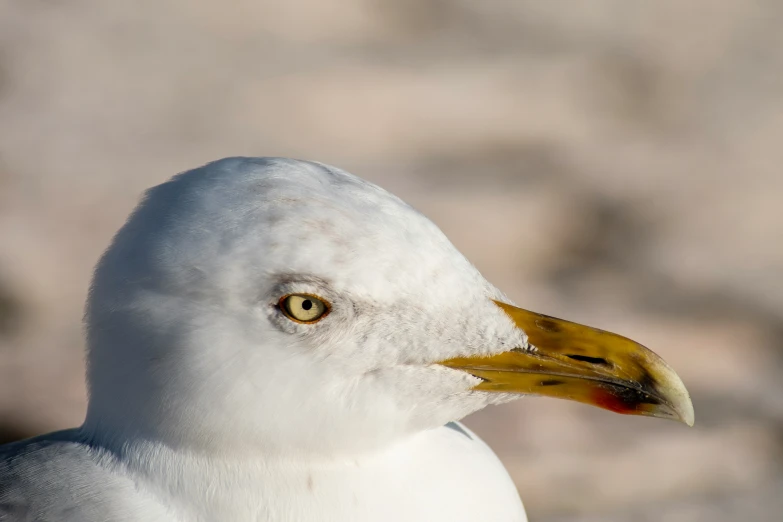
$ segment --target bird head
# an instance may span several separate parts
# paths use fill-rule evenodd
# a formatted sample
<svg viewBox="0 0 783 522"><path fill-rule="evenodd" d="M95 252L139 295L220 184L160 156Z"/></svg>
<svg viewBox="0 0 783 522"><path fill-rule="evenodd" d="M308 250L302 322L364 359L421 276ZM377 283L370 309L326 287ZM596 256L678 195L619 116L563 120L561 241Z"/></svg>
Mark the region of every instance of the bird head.
<svg viewBox="0 0 783 522"><path fill-rule="evenodd" d="M570 399L624 413L670 418L693 424L693 410L688 393L676 373L654 352L624 337L518 308L476 270L431 221L396 197L378 187L338 169L317 163L275 158L228 158L179 175L148 191L97 266L87 306L89 409L84 429L118 439L141 438L196 450L224 452L256 450L270 454L302 453L333 454L368 451L460 418L484 407L531 394Z"/></svg>

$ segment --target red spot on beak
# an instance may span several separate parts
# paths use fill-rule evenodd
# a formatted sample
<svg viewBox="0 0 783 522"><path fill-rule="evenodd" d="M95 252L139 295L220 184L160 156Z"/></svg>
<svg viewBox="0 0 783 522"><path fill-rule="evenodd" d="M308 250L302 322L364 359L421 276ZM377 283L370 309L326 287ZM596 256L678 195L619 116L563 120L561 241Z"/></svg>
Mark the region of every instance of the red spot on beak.
<svg viewBox="0 0 783 522"><path fill-rule="evenodd" d="M595 405L610 411L622 414L627 414L635 412L636 408L632 405L608 391L601 389L593 390L592 397L591 397Z"/></svg>

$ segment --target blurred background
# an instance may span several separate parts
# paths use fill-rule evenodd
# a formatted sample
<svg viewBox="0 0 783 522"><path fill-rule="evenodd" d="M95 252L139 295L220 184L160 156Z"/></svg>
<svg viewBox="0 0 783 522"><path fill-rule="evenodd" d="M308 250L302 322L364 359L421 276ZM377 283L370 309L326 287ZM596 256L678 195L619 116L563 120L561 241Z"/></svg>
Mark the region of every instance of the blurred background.
<svg viewBox="0 0 783 522"><path fill-rule="evenodd" d="M532 521L783 521L783 28L783 3L775 0L628 0L560 1L486 0L196 1L0 0L0 438L6 441L81 423L85 409L81 317L92 266L145 188L205 162L230 155L285 155L332 163L386 187L432 218L479 269L523 307L623 333L656 350L679 372L694 397L696 428L658 420L623 417L568 402L533 398L479 412L467 422L494 447L518 484Z"/></svg>

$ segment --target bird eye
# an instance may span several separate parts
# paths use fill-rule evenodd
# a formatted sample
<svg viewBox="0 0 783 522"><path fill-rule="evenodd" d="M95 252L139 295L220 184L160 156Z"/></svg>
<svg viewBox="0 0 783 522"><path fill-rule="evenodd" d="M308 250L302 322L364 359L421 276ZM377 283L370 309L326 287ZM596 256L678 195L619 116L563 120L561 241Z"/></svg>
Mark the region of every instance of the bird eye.
<svg viewBox="0 0 783 522"><path fill-rule="evenodd" d="M279 304L281 309L288 318L296 322L305 323L312 323L316 322L325 316L329 311L329 305L323 300L312 295L304 294L292 294L281 297Z"/></svg>

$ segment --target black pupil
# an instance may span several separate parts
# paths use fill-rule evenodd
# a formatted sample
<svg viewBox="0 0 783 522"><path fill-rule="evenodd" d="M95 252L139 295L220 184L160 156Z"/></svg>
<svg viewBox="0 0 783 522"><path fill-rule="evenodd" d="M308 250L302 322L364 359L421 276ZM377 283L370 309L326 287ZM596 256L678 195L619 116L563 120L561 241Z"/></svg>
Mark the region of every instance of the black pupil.
<svg viewBox="0 0 783 522"><path fill-rule="evenodd" d="M313 304L310 300L304 300L301 305L304 310L309 310L312 308Z"/></svg>

